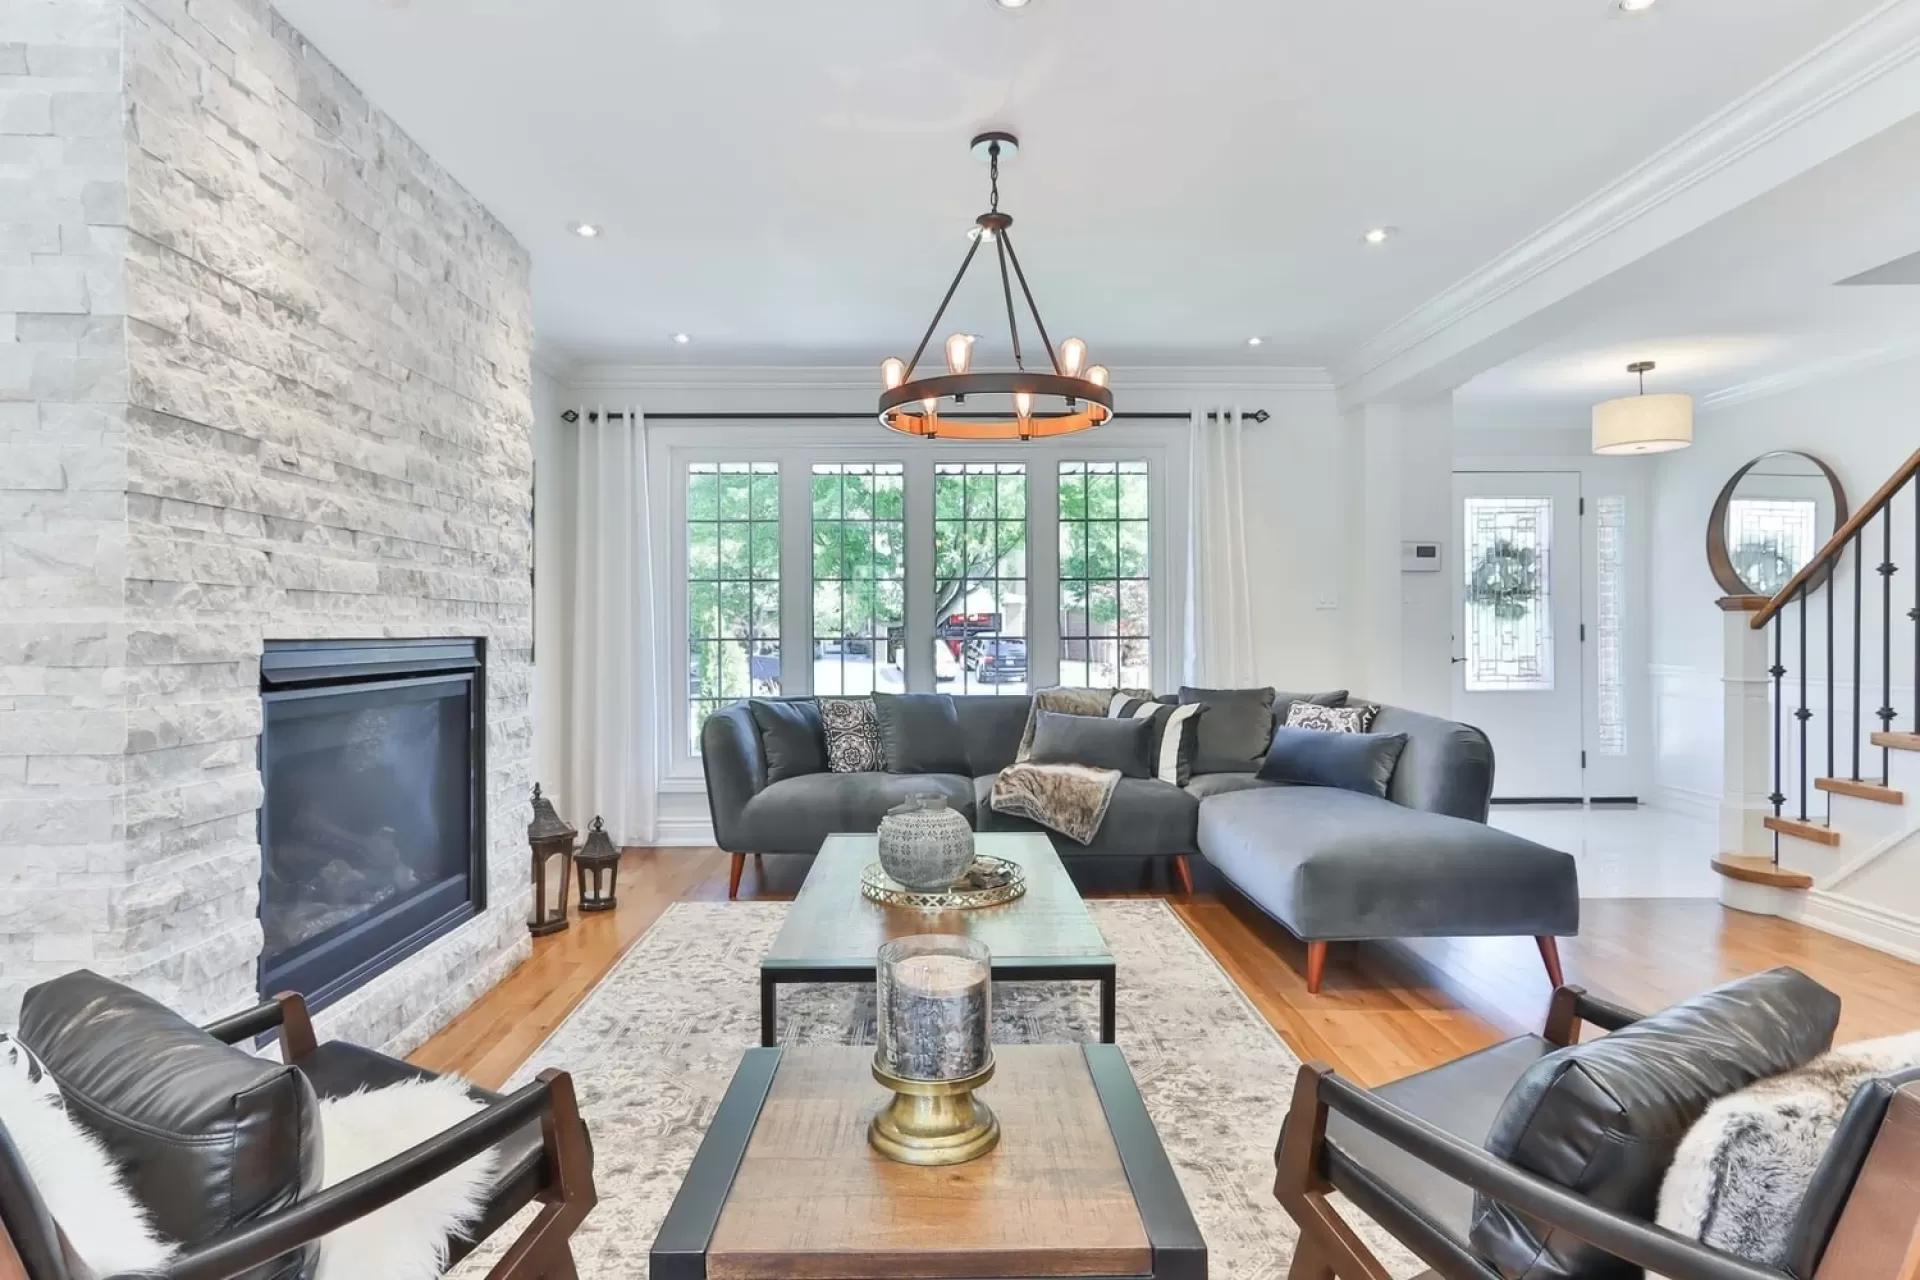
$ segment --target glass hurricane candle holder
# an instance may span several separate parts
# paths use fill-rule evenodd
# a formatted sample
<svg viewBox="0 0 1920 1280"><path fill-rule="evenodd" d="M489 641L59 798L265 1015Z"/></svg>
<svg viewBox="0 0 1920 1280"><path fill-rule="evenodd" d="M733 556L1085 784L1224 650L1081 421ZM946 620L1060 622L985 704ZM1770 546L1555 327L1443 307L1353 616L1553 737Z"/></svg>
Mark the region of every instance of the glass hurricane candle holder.
<svg viewBox="0 0 1920 1280"><path fill-rule="evenodd" d="M961 1163L987 1153L999 1142L999 1122L973 1092L992 1078L990 952L981 943L954 935L920 935L891 941L880 948L876 966L877 1047L872 1071L877 1081L894 1092L893 1101L876 1115L869 1129L869 1142L886 1157L906 1163L932 1165Z"/></svg>

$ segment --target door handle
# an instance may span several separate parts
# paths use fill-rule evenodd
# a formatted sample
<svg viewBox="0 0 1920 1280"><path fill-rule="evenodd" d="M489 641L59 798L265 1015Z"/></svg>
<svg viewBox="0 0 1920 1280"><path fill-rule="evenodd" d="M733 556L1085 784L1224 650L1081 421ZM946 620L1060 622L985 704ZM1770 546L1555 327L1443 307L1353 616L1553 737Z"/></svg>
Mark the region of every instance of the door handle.
<svg viewBox="0 0 1920 1280"><path fill-rule="evenodd" d="M1464 657L1457 657L1450 657L1450 664L1460 664L1469 660Z"/></svg>

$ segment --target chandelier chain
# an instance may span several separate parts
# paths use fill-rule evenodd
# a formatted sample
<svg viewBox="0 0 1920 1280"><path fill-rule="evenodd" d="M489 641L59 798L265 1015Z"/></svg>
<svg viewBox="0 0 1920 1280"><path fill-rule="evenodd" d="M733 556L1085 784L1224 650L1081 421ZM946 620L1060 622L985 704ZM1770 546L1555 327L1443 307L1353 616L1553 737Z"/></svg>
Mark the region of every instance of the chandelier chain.
<svg viewBox="0 0 1920 1280"><path fill-rule="evenodd" d="M991 143L989 147L990 165L990 212L998 212L999 196L998 184L1000 155L1000 143L996 141Z"/></svg>

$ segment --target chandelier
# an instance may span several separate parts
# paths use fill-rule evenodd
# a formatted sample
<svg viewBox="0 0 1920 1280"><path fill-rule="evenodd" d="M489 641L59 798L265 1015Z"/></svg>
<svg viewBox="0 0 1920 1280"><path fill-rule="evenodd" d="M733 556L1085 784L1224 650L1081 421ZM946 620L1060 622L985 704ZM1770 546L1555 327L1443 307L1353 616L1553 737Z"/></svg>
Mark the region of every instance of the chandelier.
<svg viewBox="0 0 1920 1280"><path fill-rule="evenodd" d="M990 208L975 219L966 256L909 361L890 356L881 366L883 388L879 401L879 419L886 427L915 437L985 441L1026 440L1067 435L1099 426L1114 416L1108 370L1100 365L1086 366L1087 346L1080 338L1068 337L1056 349L1040 315L1008 233L1013 217L999 210L999 162L1018 153L1018 139L1008 132L986 132L972 139L972 153L990 164ZM975 334L955 333L945 340L946 373L915 378L920 362L958 288L983 244L990 244L997 259L1014 362L1012 371L975 371L973 365ZM1049 371L1029 371L1023 351L1014 293L1016 281L1047 357Z"/></svg>

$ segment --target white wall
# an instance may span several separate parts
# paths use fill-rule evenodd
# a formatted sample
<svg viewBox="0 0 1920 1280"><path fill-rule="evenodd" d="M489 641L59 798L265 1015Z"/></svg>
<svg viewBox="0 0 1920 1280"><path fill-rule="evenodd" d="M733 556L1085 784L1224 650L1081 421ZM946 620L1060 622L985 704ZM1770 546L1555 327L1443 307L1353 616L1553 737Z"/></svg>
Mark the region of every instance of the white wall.
<svg viewBox="0 0 1920 1280"><path fill-rule="evenodd" d="M1920 361L1908 361L1866 370L1699 415L1693 447L1661 457L1654 464L1654 539L1662 554L1652 564L1651 670L1659 755L1655 766L1667 800L1680 805L1717 801L1721 788L1721 631L1715 600L1723 594L1708 570L1704 550L1709 511L1722 485L1742 464L1770 450L1796 449L1811 453L1836 470L1852 506L1861 505L1920 442ZM1912 558L1912 506L1902 500L1895 516L1896 616L1909 607L1920 565L1906 566ZM1896 628L1893 704L1906 723L1913 706L1910 630ZM1824 704L1823 607L1816 610L1808 671L1815 676L1809 702ZM1843 572L1838 649L1846 654L1851 578ZM1862 692L1868 712L1880 704L1877 678ZM1875 596L1874 554L1866 567L1870 606ZM1851 690L1841 688L1835 698L1850 710ZM1867 629L1870 660L1879 629ZM1823 742L1815 772L1825 771ZM1850 658L1839 669L1850 674Z"/></svg>

